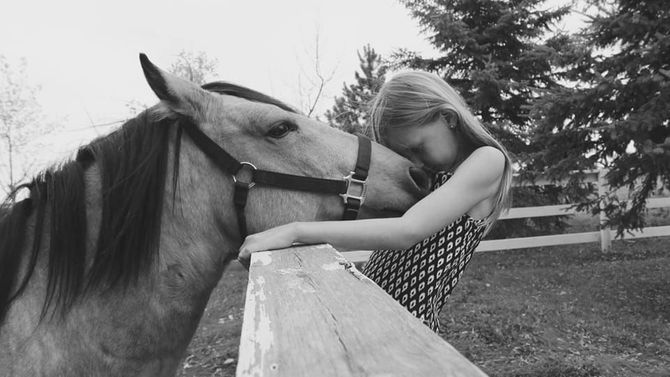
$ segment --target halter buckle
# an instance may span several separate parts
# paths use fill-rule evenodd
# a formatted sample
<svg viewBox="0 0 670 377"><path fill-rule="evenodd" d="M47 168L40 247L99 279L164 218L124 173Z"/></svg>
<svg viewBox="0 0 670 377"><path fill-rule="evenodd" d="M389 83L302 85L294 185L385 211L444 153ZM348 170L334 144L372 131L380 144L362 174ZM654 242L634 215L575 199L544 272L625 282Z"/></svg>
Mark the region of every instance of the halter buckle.
<svg viewBox="0 0 670 377"><path fill-rule="evenodd" d="M247 162L240 162L240 167L238 170L232 177L235 184L246 184L247 189L253 188L252 187L256 184L253 180L253 172L258 169L251 163ZM249 167L249 174L248 172L249 181L245 181L241 179L239 181L237 177L237 176L243 169L244 171L245 166Z"/></svg>
<svg viewBox="0 0 670 377"><path fill-rule="evenodd" d="M360 180L352 177L356 172L349 172L351 173L342 179L347 182L347 191L343 194L338 195L342 197L344 204L349 204L349 199L357 199L362 206L366 193L367 189L367 185L366 180Z"/></svg>

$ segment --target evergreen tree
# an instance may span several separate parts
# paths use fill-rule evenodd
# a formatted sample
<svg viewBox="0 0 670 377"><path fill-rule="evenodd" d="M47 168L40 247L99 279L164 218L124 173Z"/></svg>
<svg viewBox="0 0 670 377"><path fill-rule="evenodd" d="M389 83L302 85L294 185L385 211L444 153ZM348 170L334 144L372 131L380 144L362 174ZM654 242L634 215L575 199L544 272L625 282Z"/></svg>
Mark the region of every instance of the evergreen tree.
<svg viewBox="0 0 670 377"><path fill-rule="evenodd" d="M471 109L512 152L520 157L533 150L534 145L528 145L526 137L532 126L528 117L528 107L540 91L557 85L550 62L557 48L561 48L562 38L550 36L546 42L551 23L562 18L569 10L565 7L554 10L539 10L545 0L417 0L403 2L423 27L431 42L441 55L435 58L423 58L410 51L401 50L392 57L396 65L428 70L440 74L461 93Z"/></svg>
<svg viewBox="0 0 670 377"><path fill-rule="evenodd" d="M382 59L369 44L363 47L363 53L357 52L360 64L360 69L361 73L355 71L355 83L349 85L343 84L342 96L335 98L335 103L332 109L327 111L325 115L329 123L333 126L350 133L364 133L369 135L370 131L366 125L367 119L367 108L368 104L385 81L386 66L382 64Z"/></svg>
<svg viewBox="0 0 670 377"><path fill-rule="evenodd" d="M434 58L424 58L411 51L401 50L392 55L393 67L407 67L432 71L439 74L462 95L473 112L516 158L520 166L524 167L528 156L543 147L539 143L528 143L534 125L528 115L531 104L543 91L559 86L551 64L559 50L570 41L563 36L554 34L550 28L552 23L561 19L570 10L566 7L542 11L544 0L407 0L403 2L423 27L433 45L440 54ZM561 218L533 218L499 222L489 235L493 238L516 235L521 236L536 231L560 231L565 225ZM563 191L555 187L514 188L514 206L553 204L568 199Z"/></svg>
<svg viewBox="0 0 670 377"><path fill-rule="evenodd" d="M555 64L562 66L562 76L570 85L551 88L533 107L532 115L539 126L532 141L545 147L533 154L532 165L545 169L556 178L564 177L573 171L603 166L610 170L607 178L613 190L623 187L633 190L631 205L610 194L607 198L593 198L583 203L596 213L601 205L621 233L626 229L643 228L645 201L660 181L664 187L670 187L670 3L665 0L592 0L590 11L598 10L585 30L573 40L563 52L555 57Z"/></svg>

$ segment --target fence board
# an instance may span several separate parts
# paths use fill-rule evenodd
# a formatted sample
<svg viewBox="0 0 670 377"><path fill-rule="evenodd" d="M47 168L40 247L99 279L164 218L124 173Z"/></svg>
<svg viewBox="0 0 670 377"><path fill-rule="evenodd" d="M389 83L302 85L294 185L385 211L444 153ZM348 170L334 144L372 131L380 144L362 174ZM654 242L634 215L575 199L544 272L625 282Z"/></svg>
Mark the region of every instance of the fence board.
<svg viewBox="0 0 670 377"><path fill-rule="evenodd" d="M640 231L632 231L629 233L624 233L623 238L625 239L646 238L651 237L666 236L670 236L670 224L669 226L665 226L647 227ZM615 232L613 230L613 237Z"/></svg>
<svg viewBox="0 0 670 377"><path fill-rule="evenodd" d="M252 255L237 371L237 376L428 376L486 376L483 372L394 300L373 282L361 274L334 249L327 245L316 245L259 253Z"/></svg>
<svg viewBox="0 0 670 377"><path fill-rule="evenodd" d="M476 250L478 252L513 249L549 246L595 242L600 241L601 233L599 230L594 232L587 232L553 235L529 237L491 240L482 241Z"/></svg>
<svg viewBox="0 0 670 377"><path fill-rule="evenodd" d="M670 207L670 197L666 197L662 198L653 198L647 199L646 204L646 208L657 208Z"/></svg>
<svg viewBox="0 0 670 377"><path fill-rule="evenodd" d="M552 205L546 206L524 207L520 207L510 208L508 212L501 215L499 219L509 219L524 218L541 217L563 215L568 215L578 213L570 204L567 205Z"/></svg>
<svg viewBox="0 0 670 377"><path fill-rule="evenodd" d="M477 252L512 249L572 244L583 243L596 242L601 240L601 231L593 232L571 233L565 234L518 238L490 240L482 241L476 250ZM623 234L623 239L633 239L664 236L670 236L670 226L645 227L642 231L632 231ZM616 234L616 230L609 230L611 239L615 238Z"/></svg>
<svg viewBox="0 0 670 377"><path fill-rule="evenodd" d="M573 204L567 204L563 205L555 205L526 207L518 207L510 208L508 212L500 216L501 220L507 219L528 218L553 216L562 215L568 215L580 213L585 213L577 211L573 208ZM647 199L646 205L646 209L670 207L670 197L666 197L664 198L653 198Z"/></svg>
<svg viewBox="0 0 670 377"><path fill-rule="evenodd" d="M543 176L537 177L534 181L524 180L520 180L516 174L514 177L513 186L517 187L532 186L557 185L565 185L568 181L568 179L558 180L550 180ZM585 173L584 178L581 182L588 183L596 183L598 180L598 171L590 171Z"/></svg>
<svg viewBox="0 0 670 377"><path fill-rule="evenodd" d="M565 234L528 237L505 239L487 240L481 241L475 252L481 252L514 249L538 247L568 244L588 243L600 241L601 231L595 231L593 232L571 233ZM667 236L670 236L670 226L664 226L648 227L640 231L632 231L623 235L623 239L632 239ZM358 250L341 253L347 260L357 263L367 261L372 251L366 250ZM615 230L610 230L612 240L615 236Z"/></svg>

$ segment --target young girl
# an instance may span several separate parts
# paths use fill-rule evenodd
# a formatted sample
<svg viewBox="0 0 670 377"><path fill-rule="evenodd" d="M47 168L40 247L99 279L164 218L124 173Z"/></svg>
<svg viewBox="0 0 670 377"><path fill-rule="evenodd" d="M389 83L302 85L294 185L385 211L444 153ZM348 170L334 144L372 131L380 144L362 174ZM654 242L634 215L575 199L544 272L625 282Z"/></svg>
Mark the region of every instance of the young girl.
<svg viewBox="0 0 670 377"><path fill-rule="evenodd" d="M441 78L433 73L415 71L398 74L384 84L371 104L370 119L376 140L434 174L435 182L432 192L408 210L402 217L364 220L291 223L248 236L240 249L240 259L249 259L252 252L288 247L295 243L328 243L337 248L375 250L362 271L433 330L439 331L438 314L457 282L481 239L507 205L512 176L511 161L503 146L495 140L471 113L461 96Z"/></svg>

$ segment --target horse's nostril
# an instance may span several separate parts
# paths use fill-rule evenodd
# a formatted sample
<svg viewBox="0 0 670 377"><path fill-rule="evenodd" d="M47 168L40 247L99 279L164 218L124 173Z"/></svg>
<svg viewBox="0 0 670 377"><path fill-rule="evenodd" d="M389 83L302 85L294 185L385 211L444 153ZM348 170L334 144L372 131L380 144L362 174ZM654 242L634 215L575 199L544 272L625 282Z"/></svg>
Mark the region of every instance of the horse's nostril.
<svg viewBox="0 0 670 377"><path fill-rule="evenodd" d="M422 169L414 167L410 167L409 172L410 176L417 186L423 191L429 191L431 187L431 177Z"/></svg>

